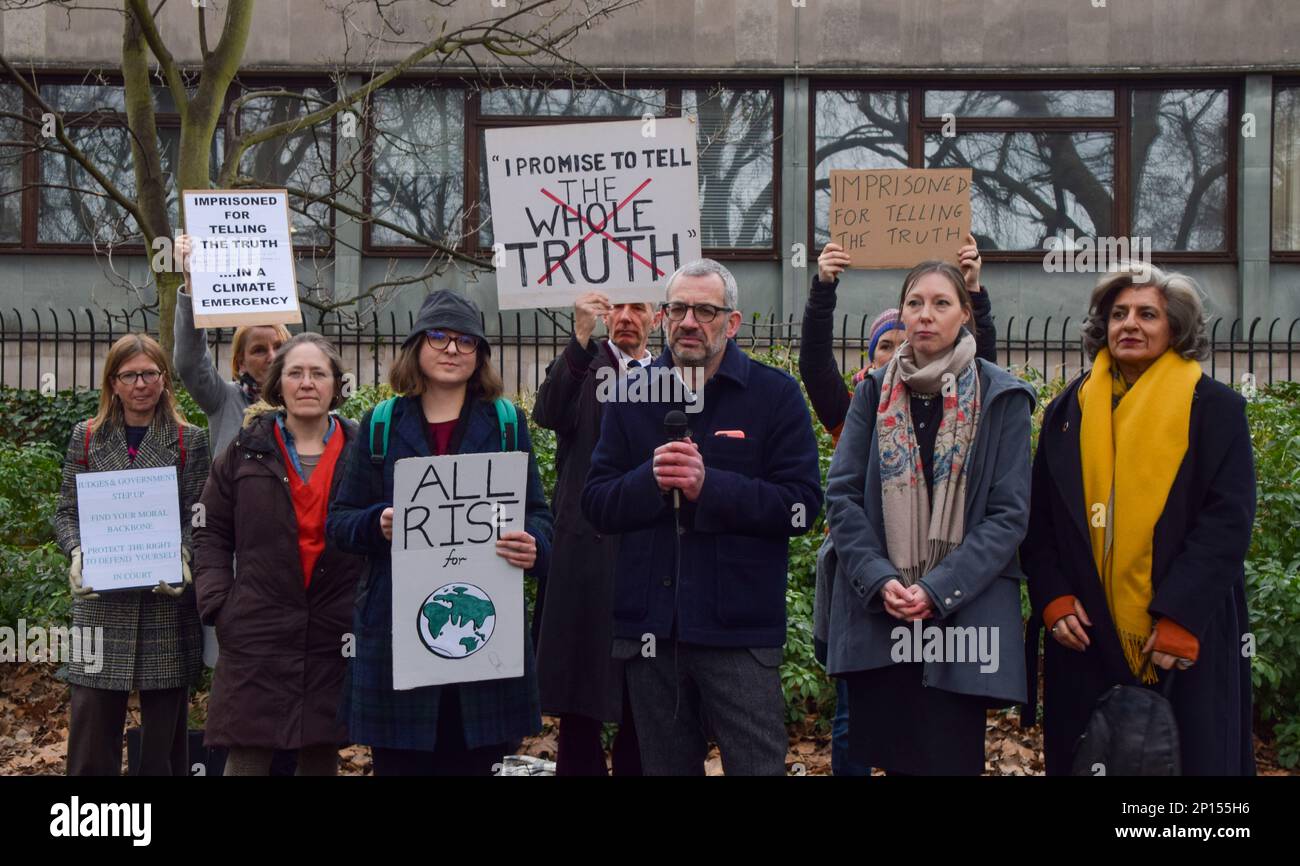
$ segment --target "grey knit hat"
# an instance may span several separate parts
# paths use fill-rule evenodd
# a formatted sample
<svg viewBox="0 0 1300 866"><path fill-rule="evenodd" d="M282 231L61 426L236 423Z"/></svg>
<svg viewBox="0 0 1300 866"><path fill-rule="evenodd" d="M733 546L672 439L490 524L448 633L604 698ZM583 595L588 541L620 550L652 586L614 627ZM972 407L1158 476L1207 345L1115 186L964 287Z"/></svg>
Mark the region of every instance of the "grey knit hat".
<svg viewBox="0 0 1300 866"><path fill-rule="evenodd" d="M424 301L415 320L412 330L404 342L406 346L430 329L444 328L477 337L484 348L490 355L490 347L483 328L480 308L471 300L448 290L438 290L429 294Z"/></svg>

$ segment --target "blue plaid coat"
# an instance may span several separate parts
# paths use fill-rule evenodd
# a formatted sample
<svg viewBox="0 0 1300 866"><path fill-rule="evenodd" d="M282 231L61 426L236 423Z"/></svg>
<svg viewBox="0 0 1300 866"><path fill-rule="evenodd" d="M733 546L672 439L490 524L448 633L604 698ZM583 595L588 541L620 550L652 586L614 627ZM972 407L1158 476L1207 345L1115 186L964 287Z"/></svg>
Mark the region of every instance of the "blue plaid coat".
<svg viewBox="0 0 1300 866"><path fill-rule="evenodd" d="M349 663L349 683L345 684L342 711L353 742L384 748L434 750L440 698L446 688L459 689L465 740L469 748L512 742L541 729L541 715L534 652L525 621L525 673L524 677L395 691L392 687L391 604L391 544L380 531L380 513L392 504L395 461L414 456L430 456L424 417L418 398L400 398L393 410L387 455L381 466L371 462L369 446L370 412L361 420L361 434L349 446L343 476L327 520L327 534L342 550L367 556L367 565L359 582L353 617L356 655ZM524 413L518 413L518 448L530 452L525 528L537 541L537 562L528 575L543 580L549 567L553 523L530 440ZM500 427L492 403L474 400L468 402L451 444L453 454L501 451Z"/></svg>

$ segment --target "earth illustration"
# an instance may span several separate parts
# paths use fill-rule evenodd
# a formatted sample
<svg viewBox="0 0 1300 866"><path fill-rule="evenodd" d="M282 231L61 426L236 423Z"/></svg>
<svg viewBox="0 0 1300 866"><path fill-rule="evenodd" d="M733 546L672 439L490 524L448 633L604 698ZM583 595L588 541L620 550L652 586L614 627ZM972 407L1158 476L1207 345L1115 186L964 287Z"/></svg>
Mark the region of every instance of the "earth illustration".
<svg viewBox="0 0 1300 866"><path fill-rule="evenodd" d="M441 586L428 596L422 605L418 619L418 628L421 639L429 650L442 658L453 659L466 658L481 649L491 638L495 624L495 607L491 598L479 586L458 582Z"/></svg>

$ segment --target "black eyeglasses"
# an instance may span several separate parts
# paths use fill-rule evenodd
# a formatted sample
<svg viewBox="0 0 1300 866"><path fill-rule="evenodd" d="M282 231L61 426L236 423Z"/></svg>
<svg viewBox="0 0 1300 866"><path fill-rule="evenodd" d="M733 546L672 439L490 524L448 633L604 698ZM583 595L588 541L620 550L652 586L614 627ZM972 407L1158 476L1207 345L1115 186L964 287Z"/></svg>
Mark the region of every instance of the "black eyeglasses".
<svg viewBox="0 0 1300 866"><path fill-rule="evenodd" d="M688 310L693 311L696 321L702 324L706 324L714 320L720 312L731 312L734 308L709 304L688 304L683 302L661 303L660 308L668 317L671 321L678 322L684 320Z"/></svg>
<svg viewBox="0 0 1300 866"><path fill-rule="evenodd" d="M140 372L132 371L120 373L114 377L121 383L128 386L134 387L138 380L147 385L152 385L159 381L161 375L161 371L155 370L149 370Z"/></svg>
<svg viewBox="0 0 1300 866"><path fill-rule="evenodd" d="M427 343L435 350L445 350L451 342L455 342L457 346L457 351L463 353L471 353L476 351L479 341L477 337L467 334L460 334L453 337L442 330L429 330L425 332Z"/></svg>

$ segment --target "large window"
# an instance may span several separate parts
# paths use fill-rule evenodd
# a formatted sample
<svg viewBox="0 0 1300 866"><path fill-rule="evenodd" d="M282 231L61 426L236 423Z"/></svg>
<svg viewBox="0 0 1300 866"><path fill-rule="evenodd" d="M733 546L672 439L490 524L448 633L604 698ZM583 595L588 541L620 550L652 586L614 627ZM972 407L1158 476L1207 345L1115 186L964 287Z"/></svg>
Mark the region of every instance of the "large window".
<svg viewBox="0 0 1300 866"><path fill-rule="evenodd" d="M30 139L25 122L14 118L0 115L0 245L20 243L22 239L22 226L21 222L23 195L23 153L25 149L21 143ZM19 87L11 83L0 82L0 111L19 113L23 103L23 96Z"/></svg>
<svg viewBox="0 0 1300 866"><path fill-rule="evenodd" d="M333 209L324 201L334 198L347 182L346 173L335 173L334 135L337 118L251 146L241 157L240 172L266 188L286 188L290 190L291 224L294 229L294 246L330 247L332 241ZM251 96L240 107L238 121L240 133L244 134L298 118L319 110L335 100L333 90L314 86L258 88L246 85L246 91L275 90L279 95Z"/></svg>
<svg viewBox="0 0 1300 866"><path fill-rule="evenodd" d="M1133 236L1152 237L1155 250L1226 251L1229 161L1228 130L1228 92L1223 89L1171 89L1167 90L1134 90L1131 102L1131 159L1129 171L1133 206Z"/></svg>
<svg viewBox="0 0 1300 866"><path fill-rule="evenodd" d="M40 128L11 117L0 117L0 244L19 244L25 249L79 251L112 246L134 248L143 241L138 227L126 211L105 193L94 178L51 136L42 135ZM100 78L61 81L53 76L39 87L40 98L62 117L68 137L127 198L137 196L130 135L127 127L125 88L119 83ZM180 135L179 116L169 90L160 84L152 88L164 186L168 192L166 205L174 225L179 225L179 199L171 173L175 172ZM33 118L40 118L40 106L13 83L0 83L3 110ZM216 171L225 131L217 129L210 169Z"/></svg>
<svg viewBox="0 0 1300 866"><path fill-rule="evenodd" d="M465 90L457 88L418 84L381 89L373 98L370 118L373 129L370 192L371 213L376 219L399 226L407 232L453 247L461 244L465 197L464 110ZM412 247L419 243L403 232L377 223L370 225L370 244L375 247Z"/></svg>
<svg viewBox="0 0 1300 866"><path fill-rule="evenodd" d="M1275 94L1273 117L1272 213L1272 248L1275 253L1300 254L1300 86L1286 86L1278 89Z"/></svg>
<svg viewBox="0 0 1300 866"><path fill-rule="evenodd" d="M51 138L38 153L39 194L37 211L36 242L40 245L73 246L113 246L143 242L137 225L122 207L105 195L95 179ZM130 134L126 124L125 88L118 84L82 82L46 84L40 87L41 98L62 116L69 138L125 196L135 197L136 187ZM168 208L173 220L178 216L178 199L170 176L175 169L179 136L179 119L169 89L156 85L153 92L164 183L169 188Z"/></svg>
<svg viewBox="0 0 1300 866"><path fill-rule="evenodd" d="M1150 236L1156 252L1226 258L1230 252L1228 88L1224 87L1166 88L1091 84L1047 90L1005 84L981 89L928 88L913 86L872 89L818 87L814 95L813 211L810 229L817 248L828 241L829 171L835 168L968 167L972 172L972 232L993 258L1014 259L1039 256L1049 237ZM1117 192L1128 187L1127 200Z"/></svg>

